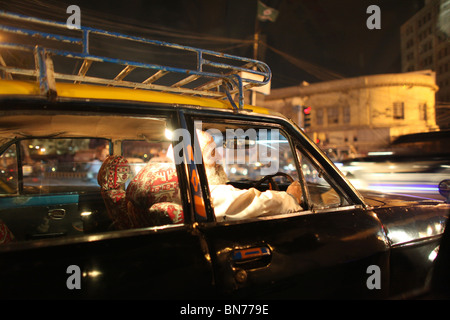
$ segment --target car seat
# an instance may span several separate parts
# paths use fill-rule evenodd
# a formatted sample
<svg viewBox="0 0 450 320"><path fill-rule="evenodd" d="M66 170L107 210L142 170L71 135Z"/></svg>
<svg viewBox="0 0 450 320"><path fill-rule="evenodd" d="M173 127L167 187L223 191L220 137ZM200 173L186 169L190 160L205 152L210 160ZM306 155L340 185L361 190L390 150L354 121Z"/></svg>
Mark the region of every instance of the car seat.
<svg viewBox="0 0 450 320"><path fill-rule="evenodd" d="M126 196L128 203L128 212L134 225L144 227L184 222L184 219L180 196L178 179L174 163L159 163L149 162L135 177L130 183L127 189Z"/></svg>
<svg viewBox="0 0 450 320"><path fill-rule="evenodd" d="M129 229L133 227L132 222L128 216L125 184L130 177L131 168L126 159L121 156L115 155L111 155L105 159L97 175L97 181L101 188L101 192L109 217L113 223L113 228L118 230Z"/></svg>

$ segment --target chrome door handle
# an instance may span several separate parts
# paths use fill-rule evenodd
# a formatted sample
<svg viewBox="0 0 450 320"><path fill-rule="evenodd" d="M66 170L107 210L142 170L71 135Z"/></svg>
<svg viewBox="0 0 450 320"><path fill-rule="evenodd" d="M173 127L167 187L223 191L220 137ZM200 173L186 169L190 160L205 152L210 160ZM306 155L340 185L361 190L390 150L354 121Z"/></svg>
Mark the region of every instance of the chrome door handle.
<svg viewBox="0 0 450 320"><path fill-rule="evenodd" d="M51 219L56 220L60 220L64 218L66 213L66 210L61 208L57 208L59 209L50 209L48 212L48 217Z"/></svg>

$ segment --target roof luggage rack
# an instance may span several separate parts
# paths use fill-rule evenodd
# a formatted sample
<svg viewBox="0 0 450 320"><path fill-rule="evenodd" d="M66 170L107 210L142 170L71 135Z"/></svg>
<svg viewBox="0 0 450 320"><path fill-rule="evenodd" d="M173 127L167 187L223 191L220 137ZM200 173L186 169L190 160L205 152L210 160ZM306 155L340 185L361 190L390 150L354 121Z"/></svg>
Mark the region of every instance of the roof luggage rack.
<svg viewBox="0 0 450 320"><path fill-rule="evenodd" d="M12 79L12 75L38 79L42 94L52 98L57 96L55 81L61 81L79 83L91 83L103 85L134 88L199 96L220 99L228 99L236 110L244 108L244 91L252 87L266 85L271 79L271 69L263 62L233 55L155 40L96 29L82 26L78 29L70 29L64 23L0 11L0 30L13 34L14 43L0 40L0 68L3 78ZM158 55L164 59L173 56L184 58L172 59L174 66L124 59L117 56L132 47L145 56L143 60L158 60ZM8 65L2 56L4 50L32 54L34 58L34 63L24 63L27 58L16 59ZM115 40L122 50L116 50L113 58L104 54L91 54L92 47L105 51L105 42L110 46ZM93 65L101 63L107 66L98 68L100 75L87 75L93 72ZM110 77L104 75L117 67L116 74ZM132 73L137 74L133 79L123 80ZM22 25L31 25L31 28L16 27L18 22ZM238 106L234 100L233 95L238 98ZM143 46L151 48L143 51ZM161 52L155 52L155 47Z"/></svg>

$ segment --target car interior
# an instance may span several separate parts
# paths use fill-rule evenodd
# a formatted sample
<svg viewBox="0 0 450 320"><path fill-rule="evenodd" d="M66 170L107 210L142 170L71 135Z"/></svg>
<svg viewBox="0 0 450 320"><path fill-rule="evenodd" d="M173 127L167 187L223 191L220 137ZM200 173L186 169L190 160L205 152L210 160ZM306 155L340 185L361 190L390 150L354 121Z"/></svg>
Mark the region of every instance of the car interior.
<svg viewBox="0 0 450 320"><path fill-rule="evenodd" d="M2 116L0 160L0 218L4 232L3 243L13 240L19 241L75 235L111 230L117 230L184 222L175 167L165 155L170 143L164 134L167 121L161 117L126 117L120 116L60 114L56 115L22 115Z"/></svg>
<svg viewBox="0 0 450 320"><path fill-rule="evenodd" d="M140 117L93 114L50 114L19 114L3 116L1 121L0 174L0 216L3 244L12 240L20 241L81 235L97 232L138 228L184 223L184 215L176 168L174 164L171 140L167 137L168 121L163 117ZM212 133L216 146L218 160L225 169L229 184L241 189L256 188L262 191L270 189L285 191L293 180L306 181L305 189L311 205L303 208L321 208L341 206L346 202L333 188L298 149L294 153L287 137L277 129L271 131L262 126L206 122L203 129ZM295 158L301 159L302 174L298 174Z"/></svg>

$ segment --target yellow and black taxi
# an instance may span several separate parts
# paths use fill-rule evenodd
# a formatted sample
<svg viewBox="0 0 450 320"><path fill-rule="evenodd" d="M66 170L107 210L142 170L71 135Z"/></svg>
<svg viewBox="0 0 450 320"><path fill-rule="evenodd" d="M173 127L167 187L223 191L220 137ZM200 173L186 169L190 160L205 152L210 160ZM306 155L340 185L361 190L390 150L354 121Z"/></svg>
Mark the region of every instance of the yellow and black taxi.
<svg viewBox="0 0 450 320"><path fill-rule="evenodd" d="M334 165L294 122L267 109L244 104L243 93L248 87L267 84L271 76L269 67L260 61L83 27L70 33L79 32L79 36L54 33L67 31L64 24L1 11L4 36L1 44L0 122L0 297L4 299L31 298L133 299L260 298L380 298L403 297L427 289L450 207L443 201L377 193L363 194L357 191ZM178 63L170 66L95 53L94 40L104 44L114 40L169 50L168 56ZM194 68L186 68L180 55L186 53L194 60ZM162 57L149 48L148 59Z"/></svg>

